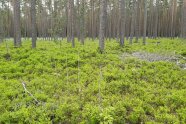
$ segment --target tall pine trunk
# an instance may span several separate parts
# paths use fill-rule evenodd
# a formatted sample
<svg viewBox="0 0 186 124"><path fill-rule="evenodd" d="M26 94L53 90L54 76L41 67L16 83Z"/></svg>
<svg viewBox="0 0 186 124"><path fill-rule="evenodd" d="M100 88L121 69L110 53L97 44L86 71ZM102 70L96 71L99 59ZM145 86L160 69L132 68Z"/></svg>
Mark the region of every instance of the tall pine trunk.
<svg viewBox="0 0 186 124"><path fill-rule="evenodd" d="M79 5L81 5L80 14L80 32L81 44L84 45L84 38L85 32L84 34L85 30L84 32L85 28L85 0L81 0L81 4Z"/></svg>
<svg viewBox="0 0 186 124"><path fill-rule="evenodd" d="M14 46L16 47L20 47L21 45L21 33L20 18L20 0L14 0Z"/></svg>
<svg viewBox="0 0 186 124"><path fill-rule="evenodd" d="M72 29L71 27L72 33L72 47L75 47L75 40L74 36L75 30L75 22L74 9L74 0L71 0L71 13L72 21L71 19L72 23L71 21L72 25Z"/></svg>
<svg viewBox="0 0 186 124"><path fill-rule="evenodd" d="M121 34L120 39L120 46L124 47L122 46L124 46L124 42L125 30L125 0L121 0L121 7L120 11L121 17L121 31L120 36Z"/></svg>
<svg viewBox="0 0 186 124"><path fill-rule="evenodd" d="M4 17L0 16L0 44L3 40L4 36L2 35L4 35L3 26L3 18ZM1 14L2 14L1 11L2 12L0 8L0 13Z"/></svg>
<svg viewBox="0 0 186 124"><path fill-rule="evenodd" d="M99 37L99 48L102 53L104 50L105 42L104 44L105 36L105 29L106 23L105 25L106 21L106 12L107 12L106 8L107 4L106 6L106 0L101 0L100 3L100 22Z"/></svg>
<svg viewBox="0 0 186 124"><path fill-rule="evenodd" d="M183 38L186 39L186 0L184 0L183 7L183 17L182 15L183 19L183 25L182 23L183 27Z"/></svg>
<svg viewBox="0 0 186 124"><path fill-rule="evenodd" d="M31 23L32 27L32 48L36 48L36 43L37 35L36 31L37 33L36 28L36 0L31 0L31 21L32 25Z"/></svg>
<svg viewBox="0 0 186 124"><path fill-rule="evenodd" d="M68 12L67 25L67 42L70 42L71 40L71 21L72 23L71 14L71 0L68 0L67 7L68 5Z"/></svg>
<svg viewBox="0 0 186 124"><path fill-rule="evenodd" d="M135 15L136 16L135 19L136 17L135 22L135 31L136 39L136 43L138 43L139 37L139 27L140 15L140 11L139 7L140 1L138 1L140 0L136 1Z"/></svg>
<svg viewBox="0 0 186 124"><path fill-rule="evenodd" d="M78 41L80 41L80 2L81 1L77 0L77 7L76 8L77 10L76 15L77 13L76 18L76 29Z"/></svg>
<svg viewBox="0 0 186 124"><path fill-rule="evenodd" d="M133 0L132 14L131 21L131 25L130 29L131 27L130 36L130 42L128 43L132 44L133 42L134 33L135 23L135 16L136 4L136 0Z"/></svg>
<svg viewBox="0 0 186 124"><path fill-rule="evenodd" d="M156 8L155 12L156 10L155 17L155 22L154 33L154 37L156 40L158 33L158 23L159 9L159 0L156 0Z"/></svg>
<svg viewBox="0 0 186 124"><path fill-rule="evenodd" d="M143 36L143 43L145 46L146 42L146 37L147 23L147 3L146 2L148 1L144 0L144 23Z"/></svg>

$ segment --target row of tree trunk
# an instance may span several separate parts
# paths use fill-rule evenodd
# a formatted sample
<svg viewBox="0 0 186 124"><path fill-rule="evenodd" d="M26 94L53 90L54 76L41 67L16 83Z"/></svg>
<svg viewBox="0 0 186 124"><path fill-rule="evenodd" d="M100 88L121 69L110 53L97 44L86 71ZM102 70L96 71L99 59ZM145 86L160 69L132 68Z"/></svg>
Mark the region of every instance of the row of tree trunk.
<svg viewBox="0 0 186 124"><path fill-rule="evenodd" d="M160 36L167 30L171 29L170 36L176 36L176 24L177 18L176 20L175 14L177 10L177 1L173 0L170 2L172 6L169 14L173 16L168 16L169 20L171 25L162 25L166 19L159 19L161 14L166 15L168 13L159 13L160 9L159 4L160 4L160 0L156 0L156 9L153 5L155 0L150 0L150 11L147 10L147 0L132 0L132 5L130 11L126 6L126 0L120 0L119 4L114 6L120 8L119 14L117 19L110 21L108 17L114 17L114 15L108 15L112 13L107 13L108 9L108 5L107 4L108 0L100 0L100 7L99 11L100 15L99 20L99 39L100 41L99 46L101 51L105 50L104 49L104 41L105 37L112 37L113 33L110 32L113 30L117 37L120 38L120 46L124 46L125 35L128 38L130 35L130 42L132 45L134 33L136 37L136 42L138 42L138 39L141 34L142 29L143 31L143 44L146 44L146 36L152 37L148 34L153 34L153 38ZM85 22L85 8L86 0L77 0L77 10L74 6L75 0L68 0L66 10L67 24L66 28L67 36L67 41L72 43L72 47L76 47L75 46L74 38L76 35L83 45L84 43L84 38L86 35L85 27L90 24ZM17 48L21 46L21 22L20 18L21 13L20 8L20 0L13 0L14 16L14 44ZM35 48L36 46L36 42L38 34L37 31L40 30L37 26L36 19L36 0L30 0L31 9L30 9L32 42L32 47ZM90 18L91 22L90 26L91 32L90 36L92 35L94 40L97 34L96 29L98 20L93 18L95 14L95 2L96 1L92 0L91 5L91 14ZM186 0L183 0L181 24L181 36L186 39ZM52 20L57 18L57 1L55 1L54 11L50 5L49 9L52 13L56 12L56 16L50 18L51 24L51 29L59 27L52 23ZM119 27L117 28L112 27L112 23L115 23L116 21ZM128 17L129 13L132 13L129 21L127 21ZM149 14L150 17L148 17L147 12L152 13L156 14ZM79 18L75 15L78 14ZM48 3L51 4L51 0ZM141 5L143 2L143 8ZM29 27L26 24L25 27ZM166 8L161 8L162 10ZM154 17L150 15L155 15ZM40 18L45 18L44 16ZM58 30L55 32L59 32ZM152 22L154 23L147 23ZM130 26L131 27L125 27ZM59 22L60 24L60 19Z"/></svg>
<svg viewBox="0 0 186 124"><path fill-rule="evenodd" d="M21 45L21 31L20 16L21 16L20 11L20 0L14 0L13 3L14 7L13 5L14 9L14 46L16 47L20 47ZM32 48L36 48L37 33L36 28L36 0L30 0L31 10L31 18L32 34Z"/></svg>

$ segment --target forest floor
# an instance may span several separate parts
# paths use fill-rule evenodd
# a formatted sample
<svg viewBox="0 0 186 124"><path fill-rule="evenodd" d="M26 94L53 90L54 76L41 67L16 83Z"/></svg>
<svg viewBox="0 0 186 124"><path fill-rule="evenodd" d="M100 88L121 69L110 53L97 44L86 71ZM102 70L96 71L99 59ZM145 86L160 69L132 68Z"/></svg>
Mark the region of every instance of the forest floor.
<svg viewBox="0 0 186 124"><path fill-rule="evenodd" d="M129 57L133 57L138 59L150 62L154 62L161 61L171 62L177 64L179 66L181 67L179 68L186 69L186 61L185 63L186 57L182 56L183 55L179 55L168 53L170 54L157 53L141 52L135 52L131 54L125 53L122 55L122 59L128 59Z"/></svg>
<svg viewBox="0 0 186 124"><path fill-rule="evenodd" d="M97 52L98 41L90 41L87 39L84 46L76 41L76 48L71 48L71 44L63 40L62 42L46 41L39 40L37 43L37 49L31 49L31 41L23 41L23 47L14 49L12 40L0 44L0 123L51 123L49 122L66 124L75 123L133 123L138 123L142 122L147 123L186 123L186 72L185 68L186 60L186 40L174 39L174 40L162 38L157 40L149 39L147 45L142 45L141 41L132 45L126 43L125 47L121 48L116 40L106 41L106 49L104 55Z"/></svg>

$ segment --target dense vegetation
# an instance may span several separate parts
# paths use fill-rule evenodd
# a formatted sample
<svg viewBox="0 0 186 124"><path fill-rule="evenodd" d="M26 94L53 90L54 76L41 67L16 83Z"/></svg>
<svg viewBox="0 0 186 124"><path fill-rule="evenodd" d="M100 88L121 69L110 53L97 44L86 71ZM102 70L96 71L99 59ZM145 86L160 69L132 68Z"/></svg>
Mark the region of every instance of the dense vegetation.
<svg viewBox="0 0 186 124"><path fill-rule="evenodd" d="M104 54L100 54L97 48L99 41L90 41L87 39L84 46L80 45L76 40L76 48L71 48L71 45L64 40L62 42L44 41L38 40L37 45L37 49L31 49L31 41L22 41L23 47L18 48L14 48L12 42L6 41L0 44L0 117L0 123L61 123L67 124L70 123L131 123L149 122L154 123L186 123L186 70L181 68L173 62L158 61L156 62L150 62L131 57L121 57L125 53L132 53L138 51L142 51L163 54L176 54L184 57L186 54L186 42L179 39L169 40L171 39L162 39L154 40L148 39L147 45L143 45L139 43L135 43L132 45L127 44L122 48L115 40L106 41L106 46ZM26 83L26 88L33 96L24 91L23 83ZM159 45L156 44L157 41L161 41ZM186 60L181 60L183 64Z"/></svg>
<svg viewBox="0 0 186 124"><path fill-rule="evenodd" d="M87 124L113 124L165 123L186 123L186 35L186 0L0 0L0 96L0 124L13 124L22 123L27 124L31 123L74 124L78 123Z"/></svg>

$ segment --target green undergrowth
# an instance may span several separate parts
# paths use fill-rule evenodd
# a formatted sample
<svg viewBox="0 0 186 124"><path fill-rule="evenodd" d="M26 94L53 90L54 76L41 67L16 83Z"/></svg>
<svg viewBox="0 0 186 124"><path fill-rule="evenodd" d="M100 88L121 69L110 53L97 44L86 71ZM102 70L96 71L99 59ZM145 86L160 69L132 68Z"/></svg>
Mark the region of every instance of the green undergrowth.
<svg viewBox="0 0 186 124"><path fill-rule="evenodd" d="M115 123L120 124L129 123L133 124L138 123L186 123L186 71L182 69L174 63L161 61L157 62L148 62L133 58L121 59L122 53L130 53L138 51L143 51L155 53L168 54L186 55L186 42L180 39L156 39L148 39L147 45L143 46L140 38L140 43L135 43L132 45L126 44L124 48L119 47L118 42L114 40L106 41L106 49L103 55L97 52L98 41L92 41L87 39L84 46L76 41L76 48L71 48L71 44L63 40L62 42L42 41L37 41L37 49L31 49L31 41L23 41L22 48L14 48L12 42L7 41L7 47L5 42L0 44L0 123L23 123L27 124L32 123L54 123L71 124L80 123L97 124L95 123L110 124ZM25 91L22 84L25 81L27 90L37 99L38 103ZM157 46L156 42L161 42Z"/></svg>

